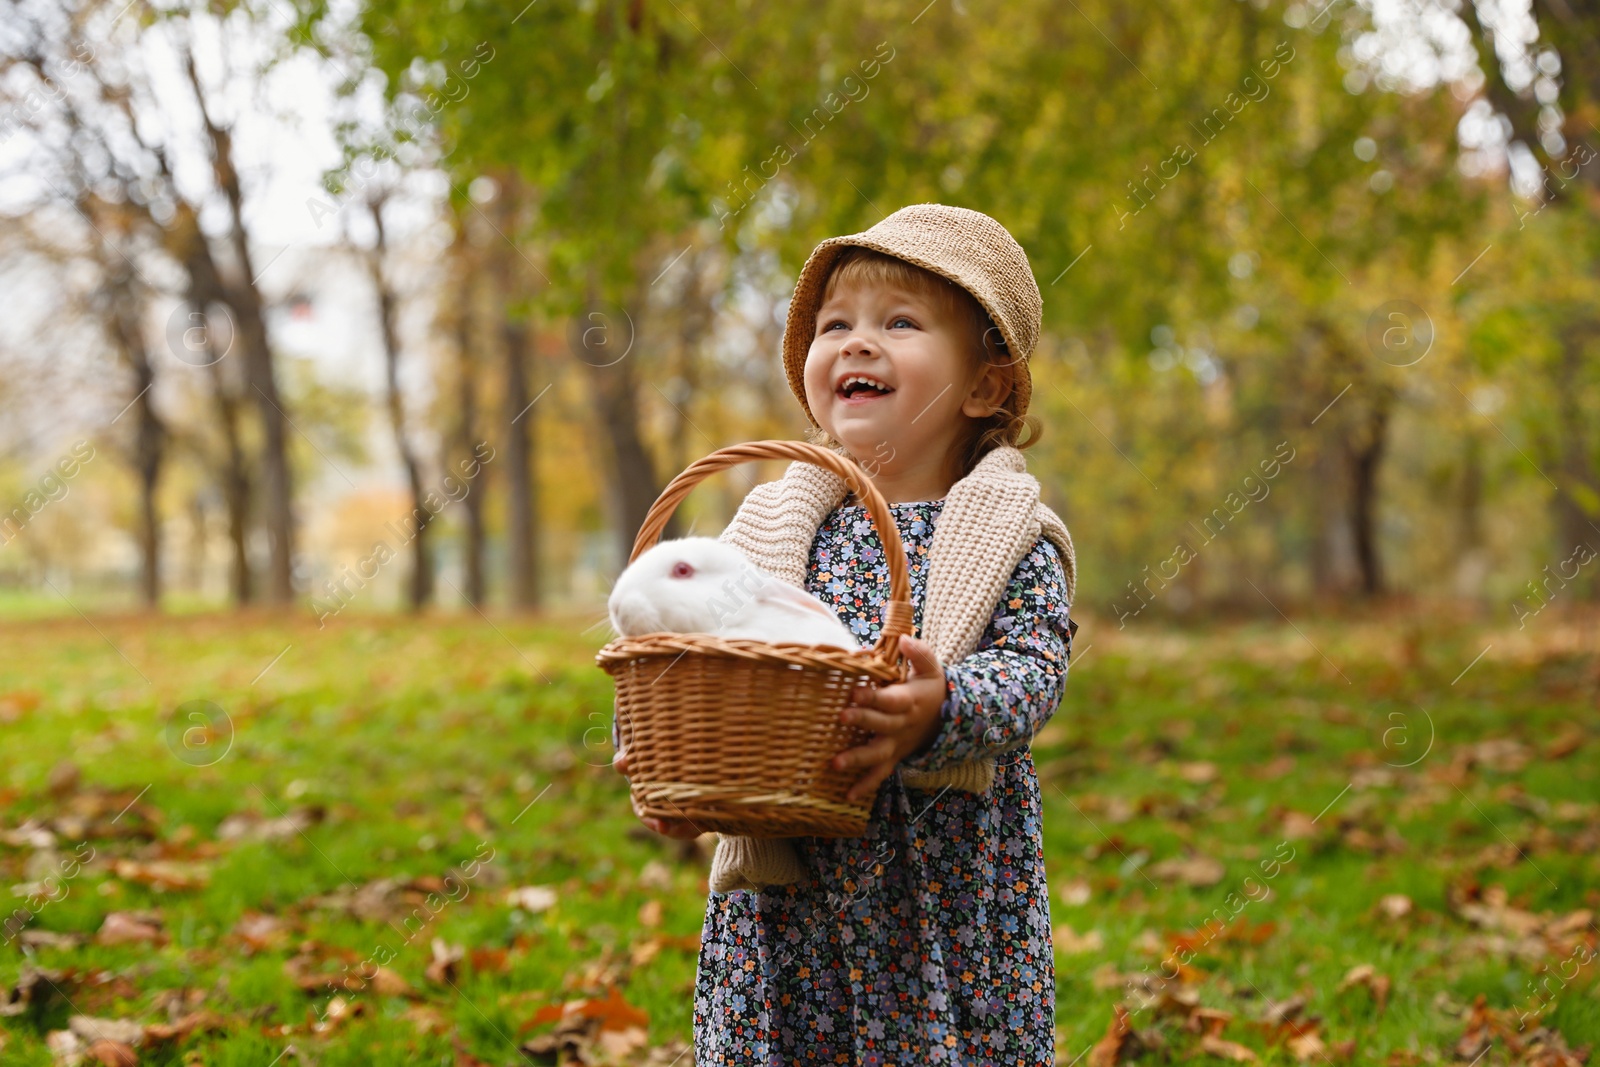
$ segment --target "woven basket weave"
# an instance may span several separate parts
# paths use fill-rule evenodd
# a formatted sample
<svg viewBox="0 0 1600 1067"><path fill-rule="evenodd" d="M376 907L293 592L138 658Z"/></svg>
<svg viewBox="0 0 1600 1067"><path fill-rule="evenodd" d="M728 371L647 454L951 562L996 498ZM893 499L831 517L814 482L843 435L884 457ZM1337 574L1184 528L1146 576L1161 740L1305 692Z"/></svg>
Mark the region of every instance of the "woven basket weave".
<svg viewBox="0 0 1600 1067"><path fill-rule="evenodd" d="M879 686L904 680L908 670L899 649L900 637L911 634L913 617L906 555L887 503L857 463L802 441L762 441L722 448L688 467L663 490L640 528L629 563L655 544L674 509L703 478L737 464L762 459L801 460L840 474L866 505L882 540L889 566L891 587L880 636L874 647L856 651L699 634L656 633L614 640L598 652L597 663L615 679L618 730L629 758L632 804L638 816L686 820L701 830L754 837L859 836L865 832L871 802L851 803L844 796L862 772L833 770L830 760L841 751L867 742L870 733L838 721L852 689L859 684Z"/></svg>

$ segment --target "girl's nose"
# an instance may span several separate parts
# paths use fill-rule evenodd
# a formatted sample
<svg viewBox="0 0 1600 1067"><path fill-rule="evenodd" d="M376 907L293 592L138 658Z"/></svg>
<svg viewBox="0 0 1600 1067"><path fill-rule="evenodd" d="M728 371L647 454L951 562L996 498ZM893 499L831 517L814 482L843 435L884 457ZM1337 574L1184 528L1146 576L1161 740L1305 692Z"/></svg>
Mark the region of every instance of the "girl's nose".
<svg viewBox="0 0 1600 1067"><path fill-rule="evenodd" d="M841 346L840 354L846 356L853 356L872 357L878 354L877 347L860 333L851 333Z"/></svg>

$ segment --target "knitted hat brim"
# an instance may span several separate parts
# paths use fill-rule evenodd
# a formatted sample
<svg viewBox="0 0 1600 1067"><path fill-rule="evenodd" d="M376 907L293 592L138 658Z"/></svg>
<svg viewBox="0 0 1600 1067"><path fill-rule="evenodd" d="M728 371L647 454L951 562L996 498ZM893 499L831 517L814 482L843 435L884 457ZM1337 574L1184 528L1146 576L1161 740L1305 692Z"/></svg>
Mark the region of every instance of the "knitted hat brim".
<svg viewBox="0 0 1600 1067"><path fill-rule="evenodd" d="M1025 345L1006 328L1004 316L950 271L916 254L914 250L896 246L859 234L824 239L816 246L802 268L788 309L783 340L783 361L788 382L812 425L818 425L805 394L804 369L827 279L834 265L849 247L859 247L882 253L926 270L959 286L976 300L1000 330L1015 369L1011 398L1006 405L1019 415L1027 413L1032 388L1027 359L1031 345Z"/></svg>

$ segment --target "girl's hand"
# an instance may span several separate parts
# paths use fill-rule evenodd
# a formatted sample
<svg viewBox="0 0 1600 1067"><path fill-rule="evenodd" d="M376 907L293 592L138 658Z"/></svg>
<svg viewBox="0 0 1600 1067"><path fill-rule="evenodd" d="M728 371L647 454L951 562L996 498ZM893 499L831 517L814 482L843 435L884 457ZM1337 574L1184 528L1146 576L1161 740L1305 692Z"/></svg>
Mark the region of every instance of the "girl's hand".
<svg viewBox="0 0 1600 1067"><path fill-rule="evenodd" d="M941 728L940 711L948 692L943 667L929 644L919 638L903 637L899 643L909 661L910 675L906 682L878 688L858 687L852 694L850 704L841 711L841 722L862 726L878 736L865 744L836 755L832 765L839 770L866 768L866 772L847 795L853 802L871 796L902 760L927 751Z"/></svg>
<svg viewBox="0 0 1600 1067"><path fill-rule="evenodd" d="M642 817L641 821L648 827L659 834L672 838L682 840L692 840L702 836L702 830L685 819L662 819L650 817Z"/></svg>
<svg viewBox="0 0 1600 1067"><path fill-rule="evenodd" d="M691 840L701 836L702 831L686 819L662 819L642 816L641 821L650 829L665 836L682 840ZM614 753L613 766L621 775L628 776L630 772L629 762L625 749L619 749Z"/></svg>

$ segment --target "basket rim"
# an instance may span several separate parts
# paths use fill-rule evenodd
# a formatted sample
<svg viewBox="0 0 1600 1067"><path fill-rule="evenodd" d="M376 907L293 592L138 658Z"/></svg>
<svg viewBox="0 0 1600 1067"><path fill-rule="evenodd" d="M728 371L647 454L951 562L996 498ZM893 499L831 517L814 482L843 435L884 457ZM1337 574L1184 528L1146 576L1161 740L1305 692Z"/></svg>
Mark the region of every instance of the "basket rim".
<svg viewBox="0 0 1600 1067"><path fill-rule="evenodd" d="M791 642L770 642L747 638L727 638L706 634L658 632L613 640L596 653L596 664L610 673L636 660L687 655L747 663L761 663L813 670L835 670L888 683L901 680L901 665L893 661L885 663L874 648L843 649L838 647Z"/></svg>
<svg viewBox="0 0 1600 1067"><path fill-rule="evenodd" d="M785 459L814 465L838 475L866 506L883 548L889 569L890 595L882 607L882 625L876 642L868 651L886 665L897 665L900 678L909 667L899 646L901 637L912 635L914 628L914 611L911 601L909 562L889 505L859 462L808 442L780 440L762 440L719 448L686 468L663 489L642 522L627 563L631 563L658 542L672 514L695 486L708 476L739 464L766 459Z"/></svg>

